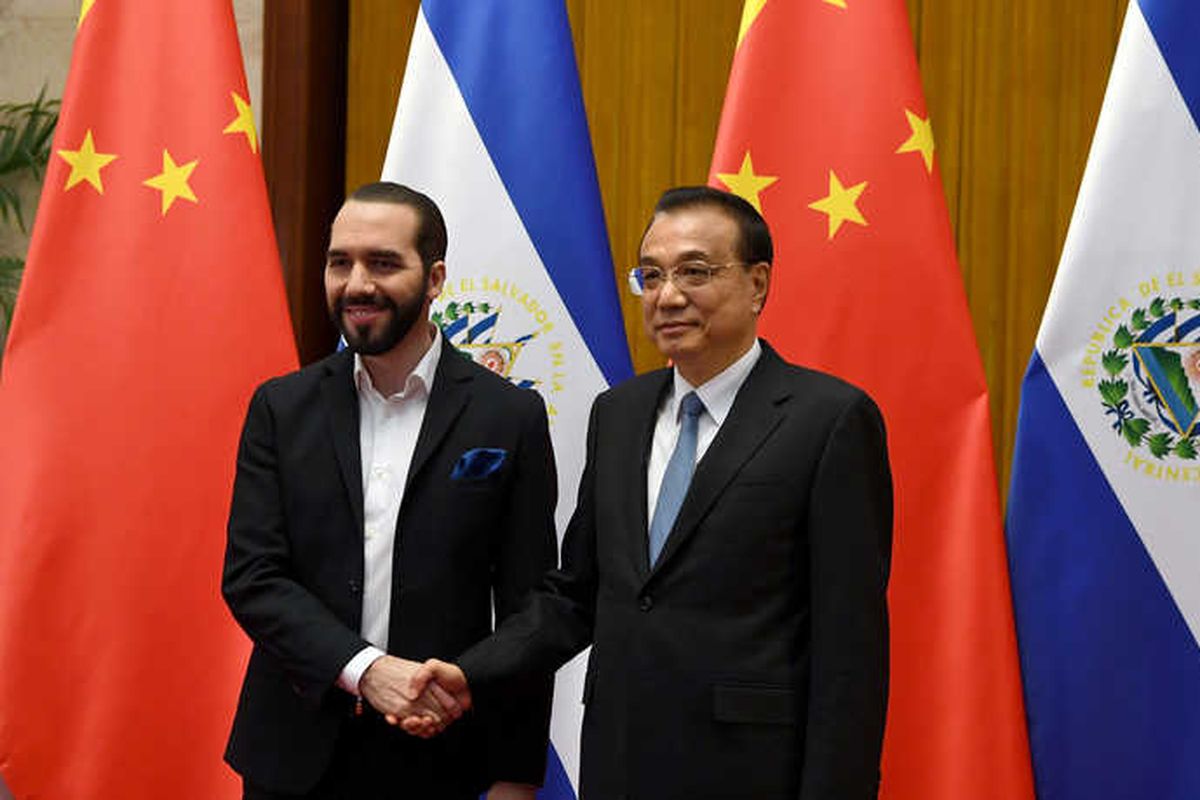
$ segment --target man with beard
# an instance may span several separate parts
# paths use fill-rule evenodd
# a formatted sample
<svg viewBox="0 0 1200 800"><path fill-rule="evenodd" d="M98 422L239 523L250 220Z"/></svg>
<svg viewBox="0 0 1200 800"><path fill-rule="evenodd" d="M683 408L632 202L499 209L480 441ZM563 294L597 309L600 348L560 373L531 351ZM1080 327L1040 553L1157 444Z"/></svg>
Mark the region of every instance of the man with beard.
<svg viewBox="0 0 1200 800"><path fill-rule="evenodd" d="M349 347L344 351L260 386L251 401L239 449L223 579L225 601L254 644L225 758L243 777L245 798L468 798L490 788L489 797L531 798L543 777L552 679L548 673L526 677L490 695L476 695L474 713L436 740L415 739L388 723L418 710L441 726L463 710L441 690L417 696L408 680L420 659L453 656L491 632L493 612L500 621L515 609L526 591L555 559L555 475L544 406L537 393L516 388L453 349L427 317L445 282L446 231L440 212L427 196L395 183L374 183L354 191L332 224L324 280L330 314Z"/></svg>

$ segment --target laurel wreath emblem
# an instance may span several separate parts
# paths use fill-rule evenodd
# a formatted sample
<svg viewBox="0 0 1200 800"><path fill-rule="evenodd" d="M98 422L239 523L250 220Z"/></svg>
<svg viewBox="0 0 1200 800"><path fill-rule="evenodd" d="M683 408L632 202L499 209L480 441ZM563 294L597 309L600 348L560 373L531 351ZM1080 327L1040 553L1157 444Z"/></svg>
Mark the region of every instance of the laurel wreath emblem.
<svg viewBox="0 0 1200 800"><path fill-rule="evenodd" d="M1112 336L1112 348L1101 354L1101 365L1108 377L1098 382L1097 387L1105 415L1112 417L1111 428L1133 448L1145 447L1152 456L1160 460L1170 455L1187 460L1197 459L1197 436L1189 431L1172 431L1166 416L1162 399L1155 387L1137 376L1132 363L1134 345L1144 344L1144 334L1163 318L1188 310L1200 310L1200 299L1165 298L1157 297L1146 308L1135 308L1126 324L1121 324ZM1182 389L1194 403L1184 377ZM1136 397L1129 393L1141 390L1140 402L1132 402ZM1144 413L1153 409L1153 414Z"/></svg>
<svg viewBox="0 0 1200 800"><path fill-rule="evenodd" d="M462 303L451 301L440 311L435 311L431 316L431 320L440 327L444 328L448 324L464 316L476 313L489 314L494 306L486 302L477 303L470 301Z"/></svg>

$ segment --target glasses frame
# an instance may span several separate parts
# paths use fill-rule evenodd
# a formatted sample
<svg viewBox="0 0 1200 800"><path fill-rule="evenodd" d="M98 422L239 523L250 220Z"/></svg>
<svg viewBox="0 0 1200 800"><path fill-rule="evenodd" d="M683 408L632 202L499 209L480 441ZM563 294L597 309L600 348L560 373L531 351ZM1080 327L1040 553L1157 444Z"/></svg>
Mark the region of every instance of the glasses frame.
<svg viewBox="0 0 1200 800"><path fill-rule="evenodd" d="M670 269L666 269L650 266L636 266L629 270L627 279L630 291L636 296L643 296L660 291L667 282L671 283L678 291L686 293L700 289L710 285L717 273L730 267L737 266L747 266L748 262L728 262L721 264L712 264L699 259L691 259L679 263ZM699 266L706 268L707 276L702 282L694 286L686 286L681 284L677 278L679 270L686 265ZM640 274L642 270L655 270L663 273L664 281L662 285L652 288L645 288L644 279Z"/></svg>

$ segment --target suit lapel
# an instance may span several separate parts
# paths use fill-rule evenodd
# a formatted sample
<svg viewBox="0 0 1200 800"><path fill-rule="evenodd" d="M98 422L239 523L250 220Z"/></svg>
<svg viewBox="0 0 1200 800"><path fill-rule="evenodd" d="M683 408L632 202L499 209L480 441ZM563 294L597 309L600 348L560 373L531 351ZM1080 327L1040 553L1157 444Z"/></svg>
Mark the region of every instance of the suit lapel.
<svg viewBox="0 0 1200 800"><path fill-rule="evenodd" d="M469 400L469 387L473 377L470 361L443 339L442 350L439 359L432 388L407 476L405 496L409 495L408 489L450 429Z"/></svg>
<svg viewBox="0 0 1200 800"><path fill-rule="evenodd" d="M777 355L764 344L762 355L736 396L733 406L713 441L698 464L676 521L651 574L658 573L693 533L739 471L784 418L783 403L788 396L788 390L777 378L782 362Z"/></svg>
<svg viewBox="0 0 1200 800"><path fill-rule="evenodd" d="M644 381L640 393L631 400L632 439L629 446L624 448L622 470L627 482L623 496L631 499L626 510L626 529L628 533L628 552L632 556L634 569L640 580L644 581L650 573L648 550L648 510L647 473L654 432L660 404L671 383L672 371L667 369L654 374Z"/></svg>
<svg viewBox="0 0 1200 800"><path fill-rule="evenodd" d="M354 355L349 351L345 351L330 361L321 384L321 392L328 416L338 464L351 509L359 531L363 525L363 501L359 427L359 405L353 377Z"/></svg>

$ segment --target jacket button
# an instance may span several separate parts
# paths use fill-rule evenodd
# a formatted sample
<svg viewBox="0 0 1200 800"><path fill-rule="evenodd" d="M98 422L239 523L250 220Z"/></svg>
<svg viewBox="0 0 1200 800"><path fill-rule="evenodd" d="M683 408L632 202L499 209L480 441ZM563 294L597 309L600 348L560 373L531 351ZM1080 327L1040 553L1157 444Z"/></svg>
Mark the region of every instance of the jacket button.
<svg viewBox="0 0 1200 800"><path fill-rule="evenodd" d="M361 592L361 583L357 580L351 579L348 583L351 593L356 595Z"/></svg>
<svg viewBox="0 0 1200 800"><path fill-rule="evenodd" d="M645 595L640 598L639 605L640 610L644 612L649 612L653 607L653 600L651 596Z"/></svg>

